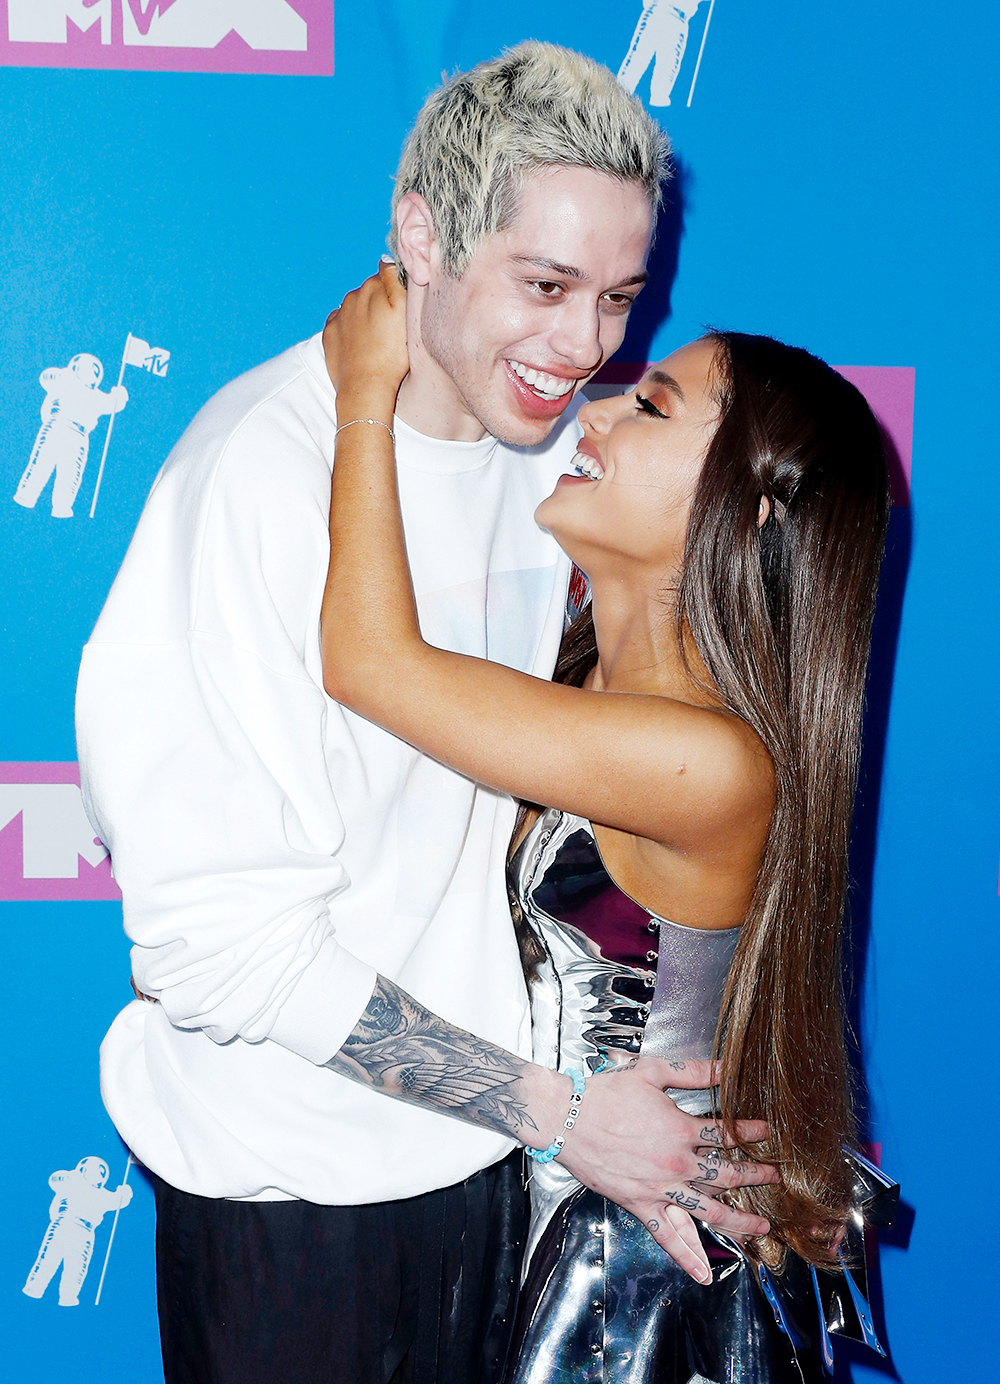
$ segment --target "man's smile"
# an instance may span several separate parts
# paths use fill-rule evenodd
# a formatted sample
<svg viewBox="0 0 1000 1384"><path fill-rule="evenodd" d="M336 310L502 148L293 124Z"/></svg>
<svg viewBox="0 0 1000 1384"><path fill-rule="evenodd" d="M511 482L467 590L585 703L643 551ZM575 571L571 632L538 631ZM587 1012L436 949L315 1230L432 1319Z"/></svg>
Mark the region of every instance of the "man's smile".
<svg viewBox="0 0 1000 1384"><path fill-rule="evenodd" d="M552 374L512 359L507 359L506 363L521 380L543 399L553 400L571 392L583 377L577 376L569 377Z"/></svg>

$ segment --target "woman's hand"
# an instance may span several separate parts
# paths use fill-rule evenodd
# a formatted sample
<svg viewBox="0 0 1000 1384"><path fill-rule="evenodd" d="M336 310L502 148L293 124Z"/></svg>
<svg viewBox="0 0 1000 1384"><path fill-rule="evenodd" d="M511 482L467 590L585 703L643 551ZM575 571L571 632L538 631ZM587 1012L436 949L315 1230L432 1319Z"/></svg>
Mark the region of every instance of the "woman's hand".
<svg viewBox="0 0 1000 1384"><path fill-rule="evenodd" d="M365 410L381 414L387 410L390 423L398 389L409 368L406 340L406 291L400 283L394 264L383 262L377 274L346 296L339 309L330 314L322 337L328 371L338 396L338 422L342 424Z"/></svg>

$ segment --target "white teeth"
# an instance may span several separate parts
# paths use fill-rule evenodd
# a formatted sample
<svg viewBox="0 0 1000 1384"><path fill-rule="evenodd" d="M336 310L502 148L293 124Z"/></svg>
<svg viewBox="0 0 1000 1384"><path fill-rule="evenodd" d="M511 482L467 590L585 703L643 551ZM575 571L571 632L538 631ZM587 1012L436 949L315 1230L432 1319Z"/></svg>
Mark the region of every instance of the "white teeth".
<svg viewBox="0 0 1000 1384"><path fill-rule="evenodd" d="M597 459L578 451L573 459L573 465L580 473L595 481L602 479L604 475L603 465Z"/></svg>
<svg viewBox="0 0 1000 1384"><path fill-rule="evenodd" d="M577 382L571 379L560 378L526 366L510 359L508 363L513 371L527 384L543 397L551 400L562 397L573 390Z"/></svg>

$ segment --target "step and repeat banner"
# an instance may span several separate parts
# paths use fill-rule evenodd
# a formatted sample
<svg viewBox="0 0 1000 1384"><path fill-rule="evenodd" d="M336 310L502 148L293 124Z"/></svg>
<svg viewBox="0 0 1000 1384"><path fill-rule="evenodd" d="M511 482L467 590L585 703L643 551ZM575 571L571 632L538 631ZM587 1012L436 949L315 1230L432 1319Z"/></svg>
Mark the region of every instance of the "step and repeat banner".
<svg viewBox="0 0 1000 1384"><path fill-rule="evenodd" d="M102 1111L96 1051L112 1016L132 997L120 902L106 851L82 813L72 720L76 666L161 462L198 407L226 380L319 330L330 307L374 268L383 247L397 151L421 101L441 77L528 37L567 43L608 64L670 132L677 166L644 294L622 350L593 388L622 389L640 368L712 325L772 333L822 354L864 390L886 430L895 502L878 622L854 866L852 1016L860 1057L864 1135L904 1186L901 1219L881 1244L880 1313L890 1361L843 1353L838 1378L929 1384L993 1377L981 1243L1000 1229L975 1162L995 1139L994 999L998 922L996 515L998 491L993 362L996 127L991 124L995 14L904 0L822 6L791 0L587 0L547 10L521 0L478 6L444 0L226 0L0 0L2 282L0 500L4 644L0 784L4 1159L14 1191L3 1219L0 1289L3 1378L35 1384L155 1384L161 1377L156 1329L151 1188Z"/></svg>

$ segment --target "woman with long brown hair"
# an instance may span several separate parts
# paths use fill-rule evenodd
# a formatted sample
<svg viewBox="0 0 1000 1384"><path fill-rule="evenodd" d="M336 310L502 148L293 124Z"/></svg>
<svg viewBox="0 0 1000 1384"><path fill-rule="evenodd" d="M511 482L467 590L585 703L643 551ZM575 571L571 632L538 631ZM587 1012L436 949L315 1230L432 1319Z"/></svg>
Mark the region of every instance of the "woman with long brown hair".
<svg viewBox="0 0 1000 1384"><path fill-rule="evenodd" d="M535 516L588 576L592 602L568 632L554 683L423 643L406 566L391 447L392 401L406 368L400 287L386 267L335 314L326 343L343 423L359 421L338 439L331 514L331 568L323 609L324 678L329 695L466 776L545 808L526 809L510 868L512 902L532 997L536 1061L578 1070L573 1111L558 1138L533 1154L533 1216L513 1381L528 1384L556 1378L667 1384L693 1379L779 1381L821 1377L829 1320L852 1313L868 1328L856 1275L839 1278L846 1229L857 1229L859 1164L844 1157L854 1138L841 995L841 939L850 827L871 624L887 515L887 477L878 428L859 391L814 356L763 337L713 332L648 371L633 394L584 406L577 475L563 478ZM664 1198L663 1213L708 1260L712 1281L697 1285L676 1270L642 1224L572 1178L572 1142L586 1127L586 1074L634 1064L640 1050L676 1060L718 1054L719 1091L671 1093L691 1115L718 1111L738 1159L767 1160L781 1177L730 1194L769 1225L768 1234L739 1243L690 1221L728 1162L719 1147L705 1147L697 1178ZM740 1148L737 1121L766 1120L767 1143Z"/></svg>

